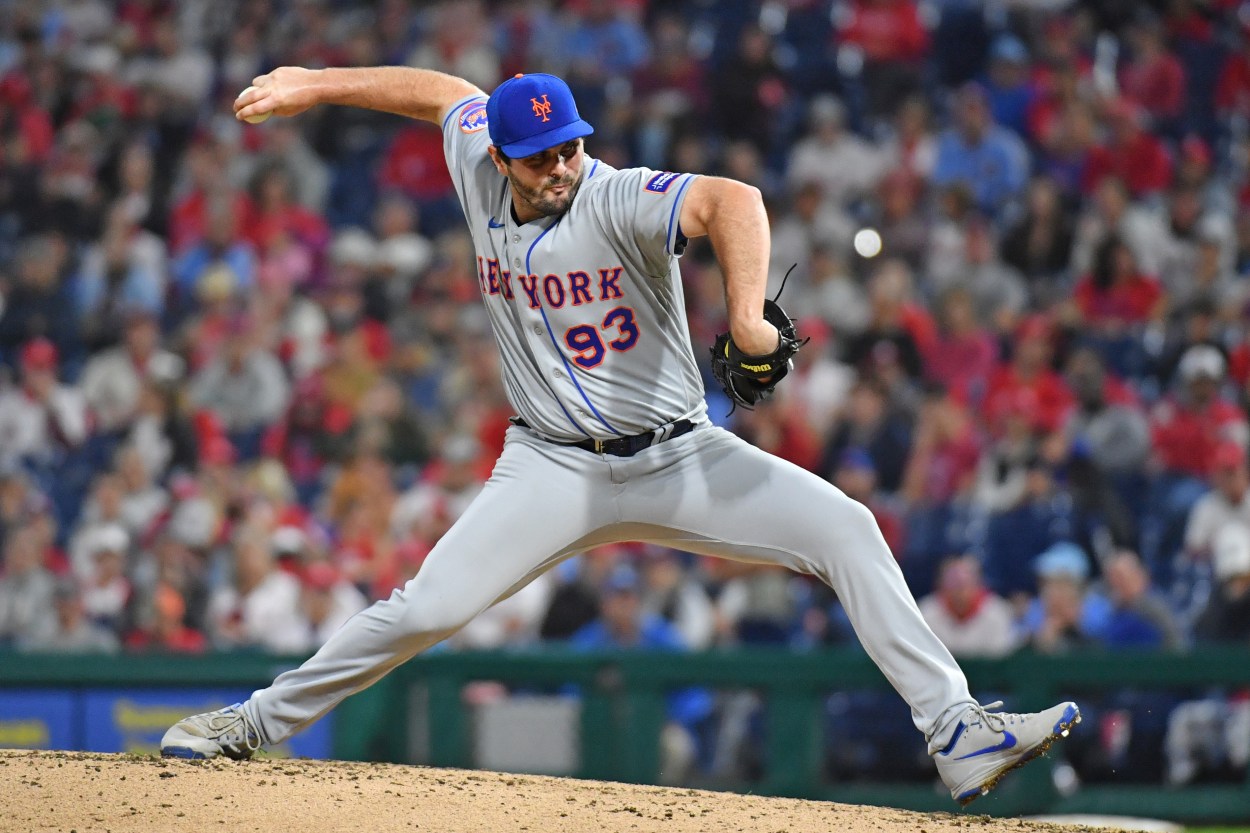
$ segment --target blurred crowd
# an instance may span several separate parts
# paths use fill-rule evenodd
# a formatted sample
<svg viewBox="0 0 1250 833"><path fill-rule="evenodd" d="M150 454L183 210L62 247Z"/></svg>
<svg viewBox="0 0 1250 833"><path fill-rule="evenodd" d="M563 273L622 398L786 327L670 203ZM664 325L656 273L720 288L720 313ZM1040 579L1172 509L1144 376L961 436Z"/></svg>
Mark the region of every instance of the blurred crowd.
<svg viewBox="0 0 1250 833"><path fill-rule="evenodd" d="M404 64L447 70L489 90L516 71L553 71L567 78L595 131L587 152L610 163L732 176L761 188L772 220L771 289L795 266L782 299L811 340L774 401L734 413L708 376L712 419L828 480L873 510L925 615L957 656L1003 656L1017 650L1250 643L1250 211L1250 5L1228 0L974 2L970 0L510 0L427 3L404 0L51 0L0 6L0 641L27 650L314 651L341 622L410 577L488 477L511 413L501 387L495 344L479 305L474 259L434 126L333 106L251 127L232 119L231 101L256 75L275 67ZM448 645L468 649L570 639L573 645L694 649L750 643L805 649L854 641L836 596L807 577L627 544L576 557L475 621ZM696 240L682 260L693 343L701 360L726 317L711 247ZM1245 701L1218 694L1171 736L1177 783L1203 772L1201 728ZM1128 740L1108 729L1100 750L1110 768L1130 754ZM674 706L702 720L705 703Z"/></svg>

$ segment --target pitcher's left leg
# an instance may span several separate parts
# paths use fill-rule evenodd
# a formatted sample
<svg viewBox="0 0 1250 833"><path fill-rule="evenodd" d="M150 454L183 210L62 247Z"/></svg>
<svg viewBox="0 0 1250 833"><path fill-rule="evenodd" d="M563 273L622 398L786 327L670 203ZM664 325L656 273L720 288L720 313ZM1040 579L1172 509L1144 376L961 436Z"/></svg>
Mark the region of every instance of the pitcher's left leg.
<svg viewBox="0 0 1250 833"><path fill-rule="evenodd" d="M664 466L655 454L642 459L621 499L625 518L660 525L685 538L689 549L734 559L777 564L820 578L836 591L866 651L912 708L915 725L928 736L973 702L965 677L950 653L925 622L870 511L818 476L755 448L729 432L709 427L647 451L668 451L673 459Z"/></svg>
<svg viewBox="0 0 1250 833"><path fill-rule="evenodd" d="M627 468L630 480L620 499L624 519L657 527L656 538L678 547L739 560L778 564L821 578L837 592L865 649L912 710L914 723L924 734L941 776L955 799L964 804L991 789L1002 775L1042 753L1080 719L1075 703L1063 703L1038 714L989 713L972 698L963 672L923 618L869 510L815 475L757 449L722 429L706 428L643 452Z"/></svg>

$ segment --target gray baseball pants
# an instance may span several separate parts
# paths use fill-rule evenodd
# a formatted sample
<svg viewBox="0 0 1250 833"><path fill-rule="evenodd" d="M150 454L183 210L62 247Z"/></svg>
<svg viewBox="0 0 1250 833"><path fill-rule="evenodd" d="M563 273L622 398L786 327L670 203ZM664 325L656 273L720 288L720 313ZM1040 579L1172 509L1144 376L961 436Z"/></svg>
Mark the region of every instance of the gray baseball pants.
<svg viewBox="0 0 1250 833"><path fill-rule="evenodd" d="M928 738L930 751L943 747L958 715L973 701L961 669L925 622L869 510L817 476L758 449L725 430L703 423L689 433L622 459L544 441L527 428L510 427L504 449L483 491L435 547L412 581L346 622L304 665L280 675L270 687L255 692L244 707L269 744L282 741L418 653L451 635L484 609L514 593L561 560L600 544L641 540L740 561L775 564L820 578L834 588L867 652L911 708L915 725Z"/></svg>

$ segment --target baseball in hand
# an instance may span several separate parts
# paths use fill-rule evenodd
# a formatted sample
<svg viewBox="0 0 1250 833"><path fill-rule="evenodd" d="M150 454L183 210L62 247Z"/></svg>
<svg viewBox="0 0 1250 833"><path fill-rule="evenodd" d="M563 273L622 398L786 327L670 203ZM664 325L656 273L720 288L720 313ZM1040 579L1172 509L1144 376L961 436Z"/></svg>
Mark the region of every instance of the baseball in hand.
<svg viewBox="0 0 1250 833"><path fill-rule="evenodd" d="M270 111L244 117L244 120L252 124L259 124L264 122L269 119L272 114ZM253 86L249 86L241 92L237 98L240 98L252 90L257 88Z"/></svg>

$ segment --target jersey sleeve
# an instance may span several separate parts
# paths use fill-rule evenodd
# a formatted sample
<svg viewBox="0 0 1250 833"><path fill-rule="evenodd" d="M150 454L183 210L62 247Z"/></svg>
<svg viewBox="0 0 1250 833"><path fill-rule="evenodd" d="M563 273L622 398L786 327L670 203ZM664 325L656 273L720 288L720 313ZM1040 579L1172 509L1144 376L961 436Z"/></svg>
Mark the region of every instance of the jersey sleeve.
<svg viewBox="0 0 1250 833"><path fill-rule="evenodd" d="M681 256L687 242L680 228L681 208L688 190L697 175L653 170L644 167L613 172L604 190L603 212L608 221L608 226L621 244L636 246L645 260L659 272L665 270L670 258Z"/></svg>
<svg viewBox="0 0 1250 833"><path fill-rule="evenodd" d="M487 96L474 95L455 103L444 118L442 126L445 159L459 198L467 214L471 214L476 206L486 198L482 191L498 178L491 176L496 173L487 150L490 143L486 110Z"/></svg>

